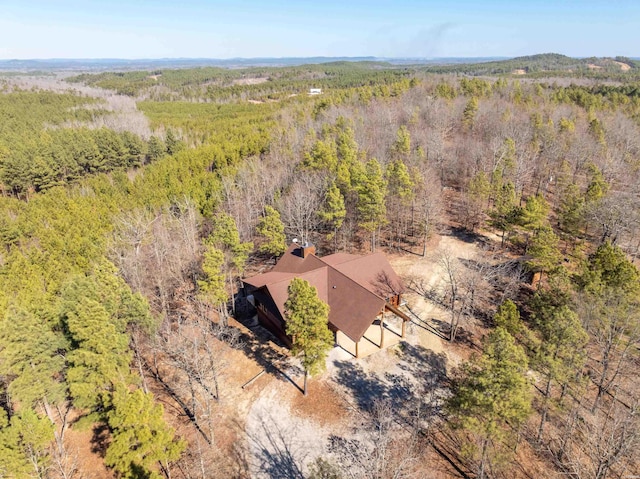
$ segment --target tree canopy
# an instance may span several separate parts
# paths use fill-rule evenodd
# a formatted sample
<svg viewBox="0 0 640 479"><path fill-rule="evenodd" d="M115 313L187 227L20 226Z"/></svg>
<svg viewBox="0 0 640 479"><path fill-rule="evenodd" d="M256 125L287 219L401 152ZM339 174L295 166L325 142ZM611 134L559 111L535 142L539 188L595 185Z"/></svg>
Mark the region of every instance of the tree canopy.
<svg viewBox="0 0 640 479"><path fill-rule="evenodd" d="M324 370L326 355L333 345L333 336L328 327L329 306L319 299L316 288L303 279L294 278L288 286L288 298L285 304L286 332L292 339L292 353L302 355L302 363L306 374L316 374ZM306 379L305 381L305 395L306 393Z"/></svg>

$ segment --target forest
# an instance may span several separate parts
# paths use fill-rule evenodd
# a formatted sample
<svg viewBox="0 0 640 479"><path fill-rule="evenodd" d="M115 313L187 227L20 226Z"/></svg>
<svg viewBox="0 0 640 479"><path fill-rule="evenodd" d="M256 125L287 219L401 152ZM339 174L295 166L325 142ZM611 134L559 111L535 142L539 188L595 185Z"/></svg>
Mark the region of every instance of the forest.
<svg viewBox="0 0 640 479"><path fill-rule="evenodd" d="M625 58L577 60L553 54L485 64L446 67L396 66L374 62L232 69L206 68L73 75L0 75L0 478L211 478L215 477L370 478L526 478L531 477L624 478L640 472L640 392L635 376L640 360L640 93L636 62ZM308 397L291 385L291 376L300 376L300 358L249 326L251 313L240 288L243 276L268 270L294 237L314 243L324 253L384 251L402 270L411 312L426 304L441 315L415 315L410 333L438 344L438 351L411 340L367 359L342 361L313 370ZM269 420L285 415L319 447L288 442L288 432ZM464 258L444 244L474 251ZM322 95L308 96L309 88L323 88ZM373 374L384 360L389 369Z"/></svg>

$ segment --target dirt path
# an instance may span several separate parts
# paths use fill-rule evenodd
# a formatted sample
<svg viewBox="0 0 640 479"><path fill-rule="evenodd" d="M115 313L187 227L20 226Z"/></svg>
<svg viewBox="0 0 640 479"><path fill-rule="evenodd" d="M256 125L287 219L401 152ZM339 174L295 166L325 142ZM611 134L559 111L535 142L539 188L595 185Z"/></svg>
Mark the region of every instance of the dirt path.
<svg viewBox="0 0 640 479"><path fill-rule="evenodd" d="M319 455L323 453L324 434L321 427L309 420L299 418L291 414L290 405L291 398L289 392L276 382L272 382L262 393L252 406L247 416L246 425L247 444L250 454L250 470L253 478L303 478L304 465L312 453Z"/></svg>
<svg viewBox="0 0 640 479"><path fill-rule="evenodd" d="M326 456L330 435L345 434L349 413L348 405L335 391L328 376L310 379L308 395L304 396L299 390L288 381L272 380L251 407L247 415L245 431L246 444L249 454L249 467L252 478L259 479L282 478L304 478L310 463L317 458Z"/></svg>

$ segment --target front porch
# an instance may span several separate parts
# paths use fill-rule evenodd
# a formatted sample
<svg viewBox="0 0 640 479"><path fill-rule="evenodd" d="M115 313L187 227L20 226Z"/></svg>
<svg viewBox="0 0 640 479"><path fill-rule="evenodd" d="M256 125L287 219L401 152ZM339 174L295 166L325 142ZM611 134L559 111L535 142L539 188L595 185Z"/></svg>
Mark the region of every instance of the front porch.
<svg viewBox="0 0 640 479"><path fill-rule="evenodd" d="M381 350L399 343L405 337L405 325L406 321L394 314L385 313L377 318L371 325L360 340L356 342L351 339L342 332L337 330L335 342L337 346L341 348L357 358L363 358Z"/></svg>

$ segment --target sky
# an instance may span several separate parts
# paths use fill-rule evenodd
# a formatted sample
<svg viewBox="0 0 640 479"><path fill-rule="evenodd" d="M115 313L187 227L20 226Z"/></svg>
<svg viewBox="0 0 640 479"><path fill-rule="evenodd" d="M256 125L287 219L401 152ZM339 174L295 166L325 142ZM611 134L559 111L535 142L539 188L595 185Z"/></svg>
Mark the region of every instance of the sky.
<svg viewBox="0 0 640 479"><path fill-rule="evenodd" d="M467 0L431 1L405 0L385 1L379 0L269 1L247 0L226 1L212 0L67 0L0 0L0 59L97 58L145 59L158 58L231 58L341 56L407 57L413 58L517 56L553 52L576 57L617 55L640 57L640 0Z"/></svg>

